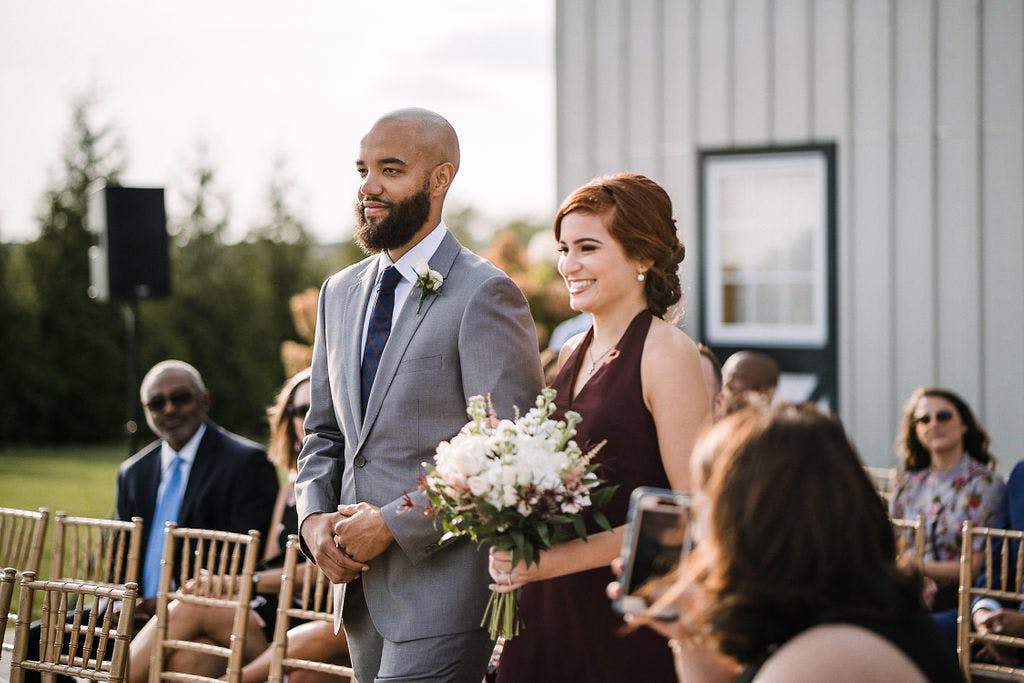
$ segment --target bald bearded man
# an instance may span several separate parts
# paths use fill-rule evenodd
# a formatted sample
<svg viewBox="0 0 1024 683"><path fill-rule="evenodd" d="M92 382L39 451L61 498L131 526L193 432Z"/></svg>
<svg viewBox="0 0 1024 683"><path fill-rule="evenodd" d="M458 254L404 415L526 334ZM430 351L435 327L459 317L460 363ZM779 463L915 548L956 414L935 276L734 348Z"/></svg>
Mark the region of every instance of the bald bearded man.
<svg viewBox="0 0 1024 683"><path fill-rule="evenodd" d="M534 324L522 292L504 273L460 245L442 222L442 204L459 167L459 143L453 127L439 114L422 109L403 109L382 116L361 142L356 168L362 180L356 205L357 240L370 257L330 277L321 289L311 380L311 406L305 422L307 437L299 459L296 492L303 548L335 583L335 623L344 622L357 680L480 682L493 644L480 626L488 596L487 555L467 539L445 539L423 510L427 500L416 490L423 462L431 461L438 442L452 438L467 421L466 406L469 396L490 394L500 417L512 417L514 404L528 409L543 383ZM442 282L426 288L413 267L422 260L441 275ZM409 511L407 493L416 506Z"/></svg>

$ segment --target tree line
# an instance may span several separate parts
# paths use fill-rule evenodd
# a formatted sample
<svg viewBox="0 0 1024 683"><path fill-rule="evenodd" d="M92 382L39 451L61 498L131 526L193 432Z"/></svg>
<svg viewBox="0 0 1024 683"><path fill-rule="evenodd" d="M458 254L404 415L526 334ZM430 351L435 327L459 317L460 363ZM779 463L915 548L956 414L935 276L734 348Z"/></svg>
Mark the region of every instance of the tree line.
<svg viewBox="0 0 1024 683"><path fill-rule="evenodd" d="M265 434L265 410L288 371L288 352L310 344L315 290L328 275L365 256L351 239L332 245L318 245L291 202L292 179L282 159L273 164L265 190L266 220L250 227L241 242L227 243L224 237L231 213L210 155L198 148L183 187L167 189L184 197L184 211L168 217L172 294L168 299L142 301L139 307L139 376L159 359L176 358L190 362L202 372L212 396L211 418L228 428L261 439ZM4 396L0 413L0 442L75 443L116 439L124 433L129 401L138 401L138 386L128 387L125 312L120 304L89 299L88 248L95 240L86 223L88 195L99 180L117 184L126 166L125 144L115 127L92 122L93 101L86 95L73 102L70 128L61 153L59 169L42 197L36 239L22 243L0 243L0 382ZM476 240L468 227L476 216L470 207L446 213L446 221L463 243L482 252L516 279L530 300L542 342L552 325L571 315L552 263L530 258L525 245L541 227L519 220ZM141 444L150 436L143 423Z"/></svg>

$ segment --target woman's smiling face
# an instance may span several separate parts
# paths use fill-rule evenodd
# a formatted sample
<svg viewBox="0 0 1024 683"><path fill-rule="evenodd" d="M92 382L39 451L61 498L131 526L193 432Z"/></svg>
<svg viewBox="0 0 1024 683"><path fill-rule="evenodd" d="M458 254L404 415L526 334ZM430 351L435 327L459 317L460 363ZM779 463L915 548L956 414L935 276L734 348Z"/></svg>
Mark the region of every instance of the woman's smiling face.
<svg viewBox="0 0 1024 683"><path fill-rule="evenodd" d="M574 310L596 313L628 297L643 297L643 286L636 276L645 269L639 267L628 258L622 246L611 234L605 226L602 216L575 212L567 215L562 219L560 228L558 269L566 284L570 297L570 305Z"/></svg>

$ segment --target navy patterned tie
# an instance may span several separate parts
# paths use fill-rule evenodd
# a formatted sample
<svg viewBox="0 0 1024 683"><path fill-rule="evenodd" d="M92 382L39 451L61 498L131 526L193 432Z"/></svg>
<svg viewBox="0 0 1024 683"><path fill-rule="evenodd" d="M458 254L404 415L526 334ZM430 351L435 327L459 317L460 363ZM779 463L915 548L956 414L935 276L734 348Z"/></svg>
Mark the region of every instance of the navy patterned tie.
<svg viewBox="0 0 1024 683"><path fill-rule="evenodd" d="M394 306L395 288L403 275L393 266L389 266L383 272L376 299L371 313L361 365L361 413L365 415L368 399L385 345L390 335Z"/></svg>

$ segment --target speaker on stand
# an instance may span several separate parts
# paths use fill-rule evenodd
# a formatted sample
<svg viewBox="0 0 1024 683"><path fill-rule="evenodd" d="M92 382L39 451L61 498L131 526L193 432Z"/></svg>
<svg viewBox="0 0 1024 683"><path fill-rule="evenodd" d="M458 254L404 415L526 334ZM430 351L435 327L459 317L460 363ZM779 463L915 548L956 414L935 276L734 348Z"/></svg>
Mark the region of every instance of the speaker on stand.
<svg viewBox="0 0 1024 683"><path fill-rule="evenodd" d="M163 188L124 187L110 184L99 187L90 194L87 225L94 236L94 243L89 249L90 274L89 297L105 302L112 301L122 303L125 318L127 335L127 421L125 426L130 454L135 452L139 420L138 375L139 302L147 299L168 298L171 292L169 253Z"/></svg>

